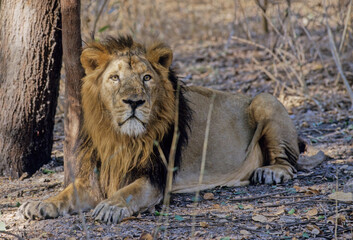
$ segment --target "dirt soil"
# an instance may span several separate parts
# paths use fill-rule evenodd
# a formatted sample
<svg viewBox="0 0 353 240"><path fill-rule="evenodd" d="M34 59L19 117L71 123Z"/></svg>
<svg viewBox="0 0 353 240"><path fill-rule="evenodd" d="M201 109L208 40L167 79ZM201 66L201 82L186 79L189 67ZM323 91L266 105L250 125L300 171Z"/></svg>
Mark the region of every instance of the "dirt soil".
<svg viewBox="0 0 353 240"><path fill-rule="evenodd" d="M317 149L321 149L327 157L324 162L312 169L298 171L296 178L283 184L273 185L251 185L242 187L218 188L201 192L199 199L195 199L195 194L173 194L168 212L161 214L161 206L157 206L155 212L140 214L125 220L119 224L109 225L98 222L91 218L92 211L77 215L60 217L56 219L37 221L18 218L16 211L21 204L28 200L43 200L56 194L63 189L63 106L59 103L56 119L55 132L55 141L51 162L40 169L34 176L12 181L4 177L0 177L0 239L150 239L154 237L160 239L255 239L353 239L353 208L352 201L353 183L353 111L349 110L350 102L347 92L341 80L337 78L337 70L330 51L325 26L318 28L312 25L312 36L310 41L302 28L297 28L295 44L298 49L291 50L290 39L285 37L278 39L275 33L264 35L258 32L252 35L252 41L264 44L259 46L232 38L230 28L220 25L214 25L223 35L214 34L201 39L189 39L181 37L182 25L172 29L176 37L170 42L174 50L174 65L185 84L201 85L216 89L253 96L262 92L268 92L276 96L284 104L296 126L300 137ZM346 54L341 54L341 61L349 83L353 84L351 45L348 41ZM241 36L246 39L246 22L237 18L235 36ZM278 40L277 50L272 52L264 48L267 39L270 43ZM213 20L222 23L221 16L229 16L231 23L233 7L228 15L219 12ZM194 26L182 22L189 20L181 16L180 23L190 28ZM207 22L202 14L194 16L196 20ZM301 78L306 81L306 90L300 84ZM309 21L322 21L314 15ZM253 25L262 23L249 18ZM175 22L170 16L168 26ZM229 9L228 5L223 9L215 9L219 11ZM186 10L186 6L179 6L180 10ZM82 8L87 12L91 5ZM103 17L115 17L103 13ZM142 12L136 16L145 17ZM89 29L82 31L88 35ZM163 34L162 39L169 39ZM92 24L93 20L84 23ZM254 30L256 26L248 26ZM241 11L237 16L243 16ZM198 28L192 30L197 33Z"/></svg>

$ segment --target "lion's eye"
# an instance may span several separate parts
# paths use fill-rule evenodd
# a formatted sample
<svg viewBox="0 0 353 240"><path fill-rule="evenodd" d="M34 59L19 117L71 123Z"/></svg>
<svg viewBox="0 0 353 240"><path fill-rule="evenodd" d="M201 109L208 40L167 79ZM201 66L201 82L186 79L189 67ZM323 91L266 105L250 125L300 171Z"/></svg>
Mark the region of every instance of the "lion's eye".
<svg viewBox="0 0 353 240"><path fill-rule="evenodd" d="M119 81L120 79L118 75L112 75L111 77L110 75L110 80L115 81Z"/></svg>
<svg viewBox="0 0 353 240"><path fill-rule="evenodd" d="M143 81L148 81L152 79L152 77L151 76L147 74L147 76L146 74L143 78Z"/></svg>

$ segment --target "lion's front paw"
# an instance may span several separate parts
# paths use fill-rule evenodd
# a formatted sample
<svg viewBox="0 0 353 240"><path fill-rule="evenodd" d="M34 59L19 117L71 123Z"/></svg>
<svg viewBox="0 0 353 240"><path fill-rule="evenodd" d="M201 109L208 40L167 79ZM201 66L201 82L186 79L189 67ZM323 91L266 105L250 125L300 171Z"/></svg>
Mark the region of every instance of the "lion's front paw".
<svg viewBox="0 0 353 240"><path fill-rule="evenodd" d="M59 216L59 212L57 207L52 203L42 202L27 202L23 204L19 207L18 213L19 215L26 219L42 219L55 218Z"/></svg>
<svg viewBox="0 0 353 240"><path fill-rule="evenodd" d="M294 177L293 168L289 166L281 165L269 165L271 166L266 166L257 168L254 172L251 178L251 182L254 183L276 184L278 184L293 178Z"/></svg>
<svg viewBox="0 0 353 240"><path fill-rule="evenodd" d="M132 212L127 208L129 207L121 206L119 205L121 204L113 204L108 200L106 200L99 203L94 210L92 216L97 220L108 223L118 223L122 221L125 218L132 216Z"/></svg>

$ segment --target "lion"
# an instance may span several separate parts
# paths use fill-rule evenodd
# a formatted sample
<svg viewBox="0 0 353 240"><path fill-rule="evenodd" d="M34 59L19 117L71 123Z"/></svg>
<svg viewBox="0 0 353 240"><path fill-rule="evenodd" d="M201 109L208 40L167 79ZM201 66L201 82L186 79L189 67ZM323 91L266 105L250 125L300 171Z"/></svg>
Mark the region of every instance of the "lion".
<svg viewBox="0 0 353 240"><path fill-rule="evenodd" d="M238 94L228 93L197 86L187 86L178 80L171 66L174 52L166 44L159 42L146 46L135 41L129 35L116 38L109 37L105 41L88 43L81 54L81 62L86 75L82 80L82 89L83 125L81 133L81 142L78 149L78 170L75 180L57 195L41 202L29 202L22 204L18 211L24 218L35 219L55 218L61 215L94 209L92 216L97 220L108 223L118 223L123 219L154 208L162 200L166 185L168 157L172 150L173 136L179 139L175 145L174 172L172 192L178 193L193 192L213 188L217 186L242 186L251 183L277 184L293 178L296 171L296 164L299 154L297 132L284 106L272 95L262 93L252 98ZM210 119L203 181L199 183L202 156L208 112L212 102L213 108Z"/></svg>

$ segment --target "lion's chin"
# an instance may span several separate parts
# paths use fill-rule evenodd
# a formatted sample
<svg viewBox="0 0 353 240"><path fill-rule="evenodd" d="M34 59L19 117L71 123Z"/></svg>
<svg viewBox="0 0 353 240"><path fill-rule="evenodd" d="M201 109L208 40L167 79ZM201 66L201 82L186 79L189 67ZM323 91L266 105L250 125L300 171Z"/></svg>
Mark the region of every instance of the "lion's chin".
<svg viewBox="0 0 353 240"><path fill-rule="evenodd" d="M125 135L130 135L128 136L136 137L142 134L146 131L146 129L143 123L139 120L135 118L133 118L128 120L120 126L120 132Z"/></svg>

